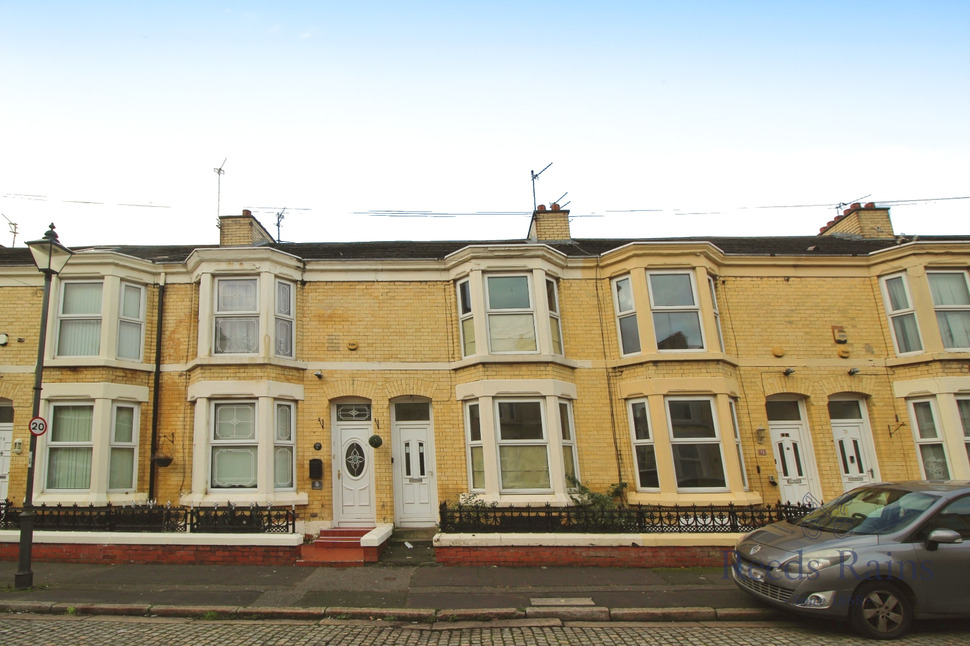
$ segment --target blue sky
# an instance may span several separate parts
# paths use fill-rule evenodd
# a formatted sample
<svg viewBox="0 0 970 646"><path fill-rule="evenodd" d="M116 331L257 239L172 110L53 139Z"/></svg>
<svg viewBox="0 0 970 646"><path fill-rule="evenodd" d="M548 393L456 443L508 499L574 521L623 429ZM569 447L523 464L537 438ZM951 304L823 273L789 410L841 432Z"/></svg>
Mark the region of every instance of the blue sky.
<svg viewBox="0 0 970 646"><path fill-rule="evenodd" d="M17 242L38 237L52 220L66 245L216 243L218 175L212 170L226 160L218 203L223 215L251 208L275 235L276 213L286 206L280 237L289 241L524 238L532 206L531 172L552 164L535 183L538 203L569 202L574 236L811 235L836 214L835 204L859 199L890 203L897 233L970 233L970 198L970 185L970 2L882 2L347 2L0 2L0 212L19 227ZM9 245L13 236L0 223L0 244ZM387 217L410 211L422 217Z"/></svg>

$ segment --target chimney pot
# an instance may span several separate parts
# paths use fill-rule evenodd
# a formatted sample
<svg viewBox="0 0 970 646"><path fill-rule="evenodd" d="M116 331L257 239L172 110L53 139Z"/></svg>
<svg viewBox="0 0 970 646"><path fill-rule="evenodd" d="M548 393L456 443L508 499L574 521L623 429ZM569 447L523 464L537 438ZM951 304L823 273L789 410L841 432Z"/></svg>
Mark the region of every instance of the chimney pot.
<svg viewBox="0 0 970 646"><path fill-rule="evenodd" d="M874 202L869 202L865 204L864 208L867 209L874 209L876 208Z"/></svg>
<svg viewBox="0 0 970 646"><path fill-rule="evenodd" d="M553 211L559 211L560 207L558 203L552 203L550 206L550 210Z"/></svg>
<svg viewBox="0 0 970 646"><path fill-rule="evenodd" d="M546 210L546 206L543 204L541 204L537 206L537 211L544 211Z"/></svg>
<svg viewBox="0 0 970 646"><path fill-rule="evenodd" d="M248 209L243 209L242 214L244 216L250 216L251 218L252 214L251 211Z"/></svg>
<svg viewBox="0 0 970 646"><path fill-rule="evenodd" d="M850 210L856 210L861 208L861 204L859 203L852 203L850 206Z"/></svg>

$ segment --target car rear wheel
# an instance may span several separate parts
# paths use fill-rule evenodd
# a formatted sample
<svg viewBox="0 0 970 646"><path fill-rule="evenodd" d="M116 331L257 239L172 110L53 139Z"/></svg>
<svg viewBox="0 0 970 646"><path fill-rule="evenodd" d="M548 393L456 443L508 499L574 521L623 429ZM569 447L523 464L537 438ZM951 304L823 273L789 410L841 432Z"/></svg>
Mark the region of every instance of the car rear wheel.
<svg viewBox="0 0 970 646"><path fill-rule="evenodd" d="M897 584L886 581L868 581L858 587L853 596L849 614L851 624L856 631L865 636L878 639L894 639L905 633L912 624L914 608L906 592Z"/></svg>

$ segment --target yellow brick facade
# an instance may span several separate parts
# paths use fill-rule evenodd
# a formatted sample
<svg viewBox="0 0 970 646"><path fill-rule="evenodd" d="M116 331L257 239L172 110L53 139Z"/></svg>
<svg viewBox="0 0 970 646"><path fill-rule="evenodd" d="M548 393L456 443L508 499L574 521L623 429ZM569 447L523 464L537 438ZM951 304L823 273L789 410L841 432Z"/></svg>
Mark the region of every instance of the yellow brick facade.
<svg viewBox="0 0 970 646"><path fill-rule="evenodd" d="M512 246L478 243L435 254L420 250L392 258L268 244L252 231L266 231L248 215L222 219L221 248L186 252L183 260L150 261L150 250L119 259L104 251L80 252L54 284L41 415L60 405L96 402L93 461L106 467L112 405L137 406L137 478L127 490L53 490L46 481L51 437L39 440L35 495L38 503L123 504L148 500L193 505L258 502L296 507L305 530L343 524L433 525L438 503L473 493L504 504L569 503L566 454L575 453L581 481L597 492L624 482L629 503L752 503L790 498L776 451L780 419L769 419L767 401L798 410L801 458L812 497L828 500L845 490L828 402L859 401L861 433L872 455L862 455L873 480L921 479L925 448L914 431L914 402L932 402L951 478L970 478L959 402L970 398L970 348L948 348L937 326L927 273L965 275L970 264L970 240L906 241L852 251L825 252L826 234L770 254L721 249L715 241L602 243L600 252L571 252L567 211L535 213L532 241ZM9 342L0 349L0 402L13 408L13 438L22 447L10 459L9 499L23 499L42 278L25 255L10 254L0 273L0 314ZM117 357L116 317L102 315L102 349L97 357L67 357L58 352L58 289L73 280L103 277L105 296L128 280L144 287L142 360L132 361ZM900 354L886 303L886 279L904 275L924 349ZM216 437L214 411L232 401L254 405L260 439L247 446ZM264 425L278 423L265 406L294 407L293 487L276 487L272 481L289 446ZM215 486L212 471L221 446L252 459L257 486ZM696 321L699 348L664 348L658 340L669 321ZM250 326L259 333L251 352L221 352L220 326ZM357 440L365 460L366 487L352 489L344 439ZM258 292L259 311L235 310L216 298L241 284ZM640 350L622 353L618 291L629 288L633 304L624 334L636 333ZM531 320L524 351L494 352L502 325L520 332ZM689 301L664 309L662 286L668 278L690 288ZM395 403L427 403L430 419L409 422L395 419ZM510 279L524 289L514 307L500 303L494 278ZM864 240L861 227L892 226L872 224L847 215L838 222ZM369 405L369 419L339 418L350 404ZM294 314L280 313L280 286L292 291ZM286 350L280 321L292 321L292 357ZM308 474L311 459L323 462L323 477L314 483ZM473 335L477 352L463 357L463 335ZM421 461L406 463L424 473L405 473L405 460L421 447ZM156 455L172 459L167 467L152 464L153 437ZM510 411L539 417L509 422ZM418 439L407 449L402 442L405 432ZM557 322L561 330L562 352L555 345ZM643 410L646 428L633 424Z"/></svg>

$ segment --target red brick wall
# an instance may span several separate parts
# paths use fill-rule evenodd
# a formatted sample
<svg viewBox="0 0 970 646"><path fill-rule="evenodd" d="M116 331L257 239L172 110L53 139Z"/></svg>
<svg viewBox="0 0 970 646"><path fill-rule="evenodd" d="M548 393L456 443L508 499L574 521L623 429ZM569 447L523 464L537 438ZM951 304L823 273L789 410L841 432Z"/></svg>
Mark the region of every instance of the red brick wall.
<svg viewBox="0 0 970 646"><path fill-rule="evenodd" d="M436 560L440 563L451 565L487 565L520 566L563 565L638 567L721 567L725 564L726 552L730 552L732 548L703 546L659 547L614 546L606 547L580 546L571 547L525 546L452 547L435 547Z"/></svg>
<svg viewBox="0 0 970 646"><path fill-rule="evenodd" d="M32 560L46 562L103 563L212 564L271 565L294 565L300 554L300 546L149 545L36 544L32 546ZM0 561L18 561L19 543L5 543L0 545Z"/></svg>

